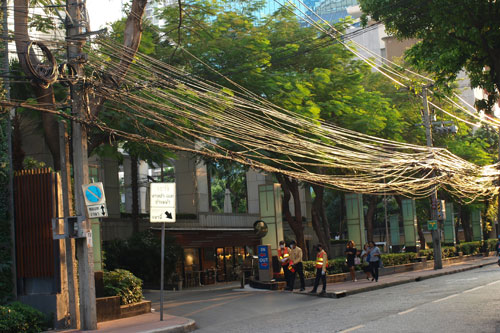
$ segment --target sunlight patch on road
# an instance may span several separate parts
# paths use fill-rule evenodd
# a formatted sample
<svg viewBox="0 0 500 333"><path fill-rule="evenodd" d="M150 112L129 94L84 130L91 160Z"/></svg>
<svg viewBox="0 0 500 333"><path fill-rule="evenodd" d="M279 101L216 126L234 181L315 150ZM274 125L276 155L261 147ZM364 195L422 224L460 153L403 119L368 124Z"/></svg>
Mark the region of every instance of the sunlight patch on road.
<svg viewBox="0 0 500 333"><path fill-rule="evenodd" d="M411 308L409 309L398 313L398 315L403 315L414 311L415 310L417 309L415 308Z"/></svg>
<svg viewBox="0 0 500 333"><path fill-rule="evenodd" d="M339 332L341 333L345 333L354 331L359 329L365 327L364 325L358 325L342 331Z"/></svg>

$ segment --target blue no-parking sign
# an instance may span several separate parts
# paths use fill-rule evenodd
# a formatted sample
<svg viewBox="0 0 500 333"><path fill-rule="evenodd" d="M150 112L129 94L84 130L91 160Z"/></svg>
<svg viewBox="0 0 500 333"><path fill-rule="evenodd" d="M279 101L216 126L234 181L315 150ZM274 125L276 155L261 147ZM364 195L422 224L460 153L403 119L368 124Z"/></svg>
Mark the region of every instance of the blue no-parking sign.
<svg viewBox="0 0 500 333"><path fill-rule="evenodd" d="M87 207L88 217L93 218L107 217L108 215L105 196L102 182L82 185L82 189L85 201Z"/></svg>

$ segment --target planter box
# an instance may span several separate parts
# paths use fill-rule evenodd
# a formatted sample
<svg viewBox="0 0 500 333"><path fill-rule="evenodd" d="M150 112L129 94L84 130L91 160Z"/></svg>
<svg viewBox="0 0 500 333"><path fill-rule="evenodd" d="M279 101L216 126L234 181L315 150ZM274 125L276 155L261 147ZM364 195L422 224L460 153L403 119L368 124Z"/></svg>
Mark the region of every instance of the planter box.
<svg viewBox="0 0 500 333"><path fill-rule="evenodd" d="M117 319L126 318L143 314L151 312L151 301L143 301L136 303L125 305L120 305L120 296L112 296L110 297L96 298L96 302L97 322L103 322Z"/></svg>
<svg viewBox="0 0 500 333"><path fill-rule="evenodd" d="M152 312L151 311L151 301L141 301L141 302L125 305L121 305L120 307L120 311L121 313L120 318L126 318L143 314Z"/></svg>
<svg viewBox="0 0 500 333"><path fill-rule="evenodd" d="M101 322L119 319L121 314L120 307L120 296L112 296L110 297L106 297L96 298L96 304L97 322Z"/></svg>

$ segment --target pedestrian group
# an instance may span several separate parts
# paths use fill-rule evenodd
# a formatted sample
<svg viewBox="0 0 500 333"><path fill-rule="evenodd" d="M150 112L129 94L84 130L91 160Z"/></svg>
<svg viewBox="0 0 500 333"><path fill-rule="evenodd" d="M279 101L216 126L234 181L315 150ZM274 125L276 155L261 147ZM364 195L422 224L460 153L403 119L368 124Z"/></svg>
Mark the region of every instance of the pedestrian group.
<svg viewBox="0 0 500 333"><path fill-rule="evenodd" d="M370 241L364 245L362 252L356 249L354 241L350 240L347 244L345 251L346 259L346 264L349 269L351 281L356 282L355 267L361 264L367 280L378 282L379 272L379 267L382 267L381 252L374 242ZM290 247L286 246L285 241L280 241L278 251L278 257L283 269L286 283L286 290L293 291L295 283L295 278L298 273L300 281L300 292L305 291L305 283L303 267L303 253L301 248L297 246L296 241L290 241ZM328 258L326 252L321 244L316 244L317 251L315 264L316 276L313 288L309 293L316 293L321 279L322 285L321 295L326 293L326 279L328 263Z"/></svg>

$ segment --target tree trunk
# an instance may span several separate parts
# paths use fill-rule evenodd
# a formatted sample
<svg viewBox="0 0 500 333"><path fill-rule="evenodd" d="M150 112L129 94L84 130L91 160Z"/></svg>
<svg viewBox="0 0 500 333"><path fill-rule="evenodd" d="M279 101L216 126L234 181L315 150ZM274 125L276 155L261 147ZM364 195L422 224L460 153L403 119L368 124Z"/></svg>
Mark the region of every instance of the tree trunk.
<svg viewBox="0 0 500 333"><path fill-rule="evenodd" d="M139 195L138 172L138 158L134 155L130 155L131 165L131 179L132 201L132 217L133 233L135 234L139 232Z"/></svg>
<svg viewBox="0 0 500 333"><path fill-rule="evenodd" d="M326 213L324 207L324 187L316 184L311 184L312 187L315 193L315 198L313 202L311 214L313 227L317 235L320 242L325 250L330 254L330 241L331 237L330 228L328 221L326 217Z"/></svg>
<svg viewBox="0 0 500 333"><path fill-rule="evenodd" d="M282 208L283 213L287 221L295 235L297 244L303 251L303 257L306 258L308 257L308 251L305 245L304 232L304 228L302 222L302 218L299 195L298 186L298 181L291 179L287 176L280 174L276 174L277 179L281 185L283 191ZM292 216L290 210L290 206L289 202L293 195L294 206L294 210L295 216Z"/></svg>
<svg viewBox="0 0 500 333"><path fill-rule="evenodd" d="M12 121L13 130L12 133L12 157L13 169L16 171L25 169L24 168L23 162L25 157L25 153L22 148L22 135L20 127L20 118L18 114L16 114Z"/></svg>
<svg viewBox="0 0 500 333"><path fill-rule="evenodd" d="M374 216L376 211L377 201L378 197L374 195L370 195L369 197L368 195L368 208L366 216L365 224L367 231L367 240L369 241L373 241L374 237L373 231L374 221Z"/></svg>

